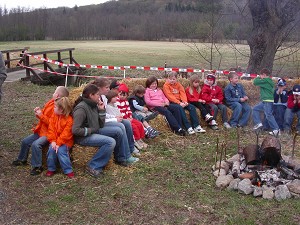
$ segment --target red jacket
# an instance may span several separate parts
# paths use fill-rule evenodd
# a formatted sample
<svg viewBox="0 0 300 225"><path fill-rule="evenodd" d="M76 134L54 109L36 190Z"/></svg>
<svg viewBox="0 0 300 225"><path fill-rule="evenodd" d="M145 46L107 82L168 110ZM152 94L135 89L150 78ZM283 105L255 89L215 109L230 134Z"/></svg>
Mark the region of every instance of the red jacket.
<svg viewBox="0 0 300 225"><path fill-rule="evenodd" d="M294 99L295 101L294 97L294 96L295 95L291 94L288 96L287 107L287 108L292 109L295 107ZM298 109L300 109L300 103L298 103Z"/></svg>
<svg viewBox="0 0 300 225"><path fill-rule="evenodd" d="M49 124L49 120L54 113L54 100L52 99L47 102L42 110L42 112L41 116L38 117L39 121L36 127L32 129L34 133L37 133L40 137L45 135L46 137Z"/></svg>
<svg viewBox="0 0 300 225"><path fill-rule="evenodd" d="M73 120L72 116L69 115L68 117L62 115L58 115L54 113L52 117L51 117L49 121L49 125L47 134L47 138L50 143L52 142L56 142L56 144L60 146L64 144L68 146L68 147L72 147L74 143L73 138L72 130Z"/></svg>
<svg viewBox="0 0 300 225"><path fill-rule="evenodd" d="M223 91L220 86L214 85L210 86L206 84L204 84L202 88L201 95L203 100L205 100L207 104L213 103L212 101L212 99L218 99L219 101L220 102L216 104L222 104L223 104L224 94L223 96ZM214 103L215 104L217 103Z"/></svg>
<svg viewBox="0 0 300 225"><path fill-rule="evenodd" d="M201 91L199 94L196 89L197 88L193 88L193 95L191 95L190 91L190 87L187 87L185 90L188 102L198 102L199 99L203 99L201 95Z"/></svg>

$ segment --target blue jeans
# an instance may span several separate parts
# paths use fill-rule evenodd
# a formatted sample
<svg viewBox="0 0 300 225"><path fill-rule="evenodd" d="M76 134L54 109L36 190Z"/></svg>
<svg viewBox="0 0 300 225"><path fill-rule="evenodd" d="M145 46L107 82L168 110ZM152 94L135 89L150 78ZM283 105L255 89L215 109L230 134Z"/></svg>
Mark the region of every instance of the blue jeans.
<svg viewBox="0 0 300 225"><path fill-rule="evenodd" d="M213 112L213 119L216 120L217 118L219 108L221 113L223 123L228 122L227 111L227 107L223 104L216 104L210 103L209 105L211 108Z"/></svg>
<svg viewBox="0 0 300 225"><path fill-rule="evenodd" d="M127 135L125 126L122 123L118 122L107 122L109 123L105 123L104 127L99 129L99 134L108 136L114 138L116 142L116 145L114 151L114 157L117 162L121 162L125 161L129 158L131 157L131 151L129 146L128 139L129 138ZM132 138L133 140L133 134L132 136L131 134Z"/></svg>
<svg viewBox="0 0 300 225"><path fill-rule="evenodd" d="M287 107L284 105L273 105L274 115L276 121L280 129L280 130L284 130L284 118L285 112Z"/></svg>
<svg viewBox="0 0 300 225"><path fill-rule="evenodd" d="M251 113L252 110L248 103L244 102L234 102L229 104L228 105L228 106L233 112L229 122L232 127L243 126L241 127L247 126Z"/></svg>
<svg viewBox="0 0 300 225"><path fill-rule="evenodd" d="M58 160L59 162L64 174L67 174L72 172L73 171L69 154L69 148L65 145L61 145L59 148L57 154L55 151L50 144L47 154L47 161L48 171L56 171L56 164Z"/></svg>
<svg viewBox="0 0 300 225"><path fill-rule="evenodd" d="M298 119L296 127L297 132L298 131L300 131L300 119L299 121L300 115L300 110L296 112L293 112L292 109L288 108L286 108L284 116L284 131L286 132L290 132L291 130L291 128L295 113L297 115Z"/></svg>
<svg viewBox="0 0 300 225"><path fill-rule="evenodd" d="M90 168L95 170L102 171L103 169L108 163L111 157L113 150L116 146L116 142L113 138L106 136L98 134L92 134L92 135L85 137L77 143L84 146L88 146L99 147L97 152L88 163L88 165Z"/></svg>
<svg viewBox="0 0 300 225"><path fill-rule="evenodd" d="M261 123L261 119L260 114L263 112L265 116L267 123L268 121L269 127L273 130L278 130L279 128L279 127L273 115L273 102L260 102L260 103L254 106L253 109L253 121L254 125Z"/></svg>
<svg viewBox="0 0 300 225"><path fill-rule="evenodd" d="M181 121L181 116L180 109L174 104L172 104L167 107L165 107L159 106L154 108L154 110L165 116L170 127L172 131L177 131L182 127L179 125L179 121Z"/></svg>
<svg viewBox="0 0 300 225"><path fill-rule="evenodd" d="M48 141L46 137L47 136L42 136L41 138L38 134L34 133L35 134L32 134L23 139L21 143L21 149L18 158L18 160L25 161L27 160L30 148L31 146L32 151L31 166L34 167L41 167L42 165L42 147L50 143Z"/></svg>

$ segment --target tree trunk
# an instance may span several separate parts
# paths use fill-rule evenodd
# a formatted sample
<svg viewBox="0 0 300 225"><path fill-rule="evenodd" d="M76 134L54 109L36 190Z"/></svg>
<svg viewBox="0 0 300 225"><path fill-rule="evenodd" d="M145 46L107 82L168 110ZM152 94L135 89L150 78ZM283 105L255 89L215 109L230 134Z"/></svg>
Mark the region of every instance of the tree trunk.
<svg viewBox="0 0 300 225"><path fill-rule="evenodd" d="M247 71L249 73L258 73L263 68L268 68L271 72L273 68L273 63L276 53L278 49L281 45L285 38L289 30L291 23L295 21L296 16L299 11L300 5L300 0L254 0L249 0L249 6L252 17L253 25L252 33L248 40L251 52Z"/></svg>

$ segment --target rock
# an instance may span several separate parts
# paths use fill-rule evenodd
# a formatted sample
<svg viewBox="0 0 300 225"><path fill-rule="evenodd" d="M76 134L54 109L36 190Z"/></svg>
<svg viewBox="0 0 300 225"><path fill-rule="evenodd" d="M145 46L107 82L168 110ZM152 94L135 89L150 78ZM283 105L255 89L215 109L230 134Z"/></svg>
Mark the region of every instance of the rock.
<svg viewBox="0 0 300 225"><path fill-rule="evenodd" d="M250 179L243 179L243 180L239 182L238 187L238 191L247 195L252 193L253 191L253 187L251 182Z"/></svg>
<svg viewBox="0 0 300 225"><path fill-rule="evenodd" d="M262 197L265 199L272 199L274 198L274 194L273 189L272 187L269 187L265 185L261 188L263 189L263 193Z"/></svg>
<svg viewBox="0 0 300 225"><path fill-rule="evenodd" d="M224 169L220 169L220 173L219 174L219 170L214 171L213 174L215 177L221 176L225 176L227 174L225 170Z"/></svg>
<svg viewBox="0 0 300 225"><path fill-rule="evenodd" d="M230 182L228 187L226 188L229 190L238 190L238 185L240 181L240 179L238 178L236 179L235 179Z"/></svg>
<svg viewBox="0 0 300 225"><path fill-rule="evenodd" d="M241 155L237 154L235 155L225 161L232 165L233 164L235 163L233 162L236 162L240 160L240 156Z"/></svg>
<svg viewBox="0 0 300 225"><path fill-rule="evenodd" d="M227 187L232 180L233 180L233 176L231 175L226 175L224 176L219 176L216 181L216 186L219 188L223 188Z"/></svg>
<svg viewBox="0 0 300 225"><path fill-rule="evenodd" d="M300 194L300 181L299 179L295 179L297 180L294 180L291 182L287 184L287 186L290 192L297 194Z"/></svg>
<svg viewBox="0 0 300 225"><path fill-rule="evenodd" d="M219 170L219 166L226 171L226 175L228 173L230 166L227 162L223 161L221 161L221 167L219 162L216 163L214 168L217 170L218 168Z"/></svg>
<svg viewBox="0 0 300 225"><path fill-rule="evenodd" d="M275 190L275 196L276 200L281 201L279 200L284 200L292 197L291 196L291 195L287 186L285 185L280 185L276 187Z"/></svg>
<svg viewBox="0 0 300 225"><path fill-rule="evenodd" d="M256 187L258 186L254 187L253 195L254 197L258 197L263 195L263 191L262 187Z"/></svg>

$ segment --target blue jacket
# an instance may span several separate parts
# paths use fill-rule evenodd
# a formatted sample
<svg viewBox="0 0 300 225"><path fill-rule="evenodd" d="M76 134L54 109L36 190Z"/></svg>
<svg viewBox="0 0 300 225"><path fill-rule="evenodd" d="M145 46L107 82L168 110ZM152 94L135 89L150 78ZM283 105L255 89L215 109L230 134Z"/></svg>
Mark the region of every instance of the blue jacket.
<svg viewBox="0 0 300 225"><path fill-rule="evenodd" d="M238 84L235 85L237 86L233 86L231 83L227 85L224 90L225 100L226 104L230 104L229 105L234 102L240 102L240 98L242 98L246 96L243 85L238 83Z"/></svg>

